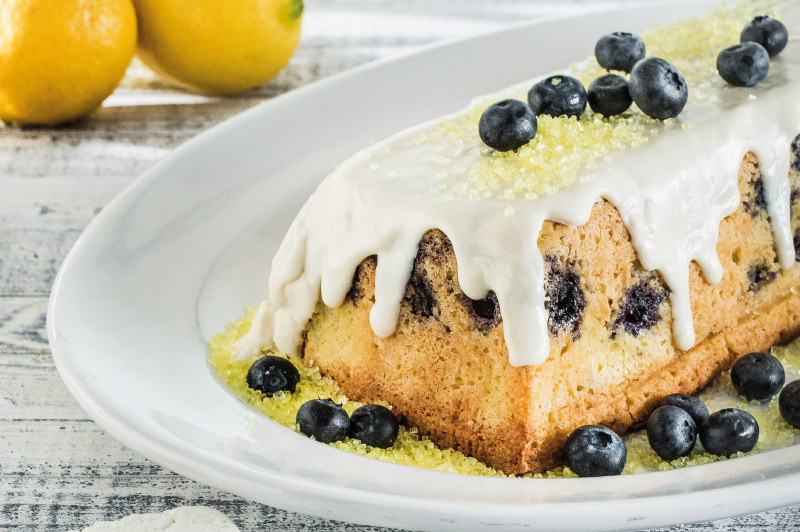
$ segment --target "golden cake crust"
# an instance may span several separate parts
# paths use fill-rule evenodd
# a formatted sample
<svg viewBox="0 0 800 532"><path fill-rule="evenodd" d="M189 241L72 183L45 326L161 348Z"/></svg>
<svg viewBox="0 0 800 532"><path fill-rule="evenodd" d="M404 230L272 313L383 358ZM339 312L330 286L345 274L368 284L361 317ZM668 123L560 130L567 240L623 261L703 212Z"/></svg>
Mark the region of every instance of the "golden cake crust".
<svg viewBox="0 0 800 532"><path fill-rule="evenodd" d="M588 222L578 228L545 221L538 244L545 261L550 333L550 356L539 367L515 367L510 364L504 340L502 319L493 294L480 301L469 300L459 287L457 261L448 238L439 230L428 231L421 241L394 335L381 339L372 332L368 316L374 300L375 257L368 258L359 266L345 304L332 309L319 302L305 332L303 355L342 385L349 398L363 402L388 401L399 415L443 448L453 447L507 473L538 472L561 463L563 444L571 431L584 424L603 424L620 433L644 421L665 394L696 392L739 357L753 351L762 351L800 334L800 297L794 293L800 284L800 267L779 270L756 157L748 152L739 171L740 207L721 222L717 251L724 269L723 280L715 286L706 282L697 263L690 267L690 293L697 343L685 353L674 346L669 291L659 275L641 268L628 232L616 208L605 200L597 203ZM800 178L794 170L789 175L795 191ZM792 230L797 231L799 225L793 210Z"/></svg>

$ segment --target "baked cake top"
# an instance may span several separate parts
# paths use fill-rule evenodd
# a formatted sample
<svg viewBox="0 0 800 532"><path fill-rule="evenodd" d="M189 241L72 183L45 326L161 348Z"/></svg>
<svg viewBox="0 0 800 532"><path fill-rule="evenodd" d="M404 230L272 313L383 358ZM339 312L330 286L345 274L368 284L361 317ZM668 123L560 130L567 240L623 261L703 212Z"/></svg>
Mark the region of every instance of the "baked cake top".
<svg viewBox="0 0 800 532"><path fill-rule="evenodd" d="M241 357L255 356L263 345L294 354L319 296L331 308L343 303L358 265L369 255L378 255L374 300L369 323L380 338L392 335L421 236L430 229L440 229L451 239L458 262L460 287L469 298L483 299L491 289L499 301L510 362L516 366L542 364L549 354L543 259L536 242L544 220L576 226L587 222L595 202L604 197L619 210L644 269L659 271L670 288L675 344L684 351L694 346L695 339L689 296L689 263L696 260L710 284L720 282L723 273L716 249L720 221L739 207L737 176L741 158L751 150L760 160L766 202L773 229L781 268L791 267L796 259L790 224L789 145L800 129L800 41L790 38L785 51L771 61L767 77L755 87L733 87L720 78L715 66L719 51L738 42L741 29L757 14L781 18L791 35L800 35L800 11L797 2L754 0L728 8L721 6L691 19L650 29L642 34L649 56L668 59L685 78L690 98L678 118L655 120L633 107L620 116L605 118L588 109L578 118L539 116L537 136L515 151L494 151L481 141L477 123L488 105L507 98L522 99L538 78L474 100L464 111L405 130L350 157L323 181L298 214L273 261L269 284L270 301L264 302L239 348ZM568 70L586 86L605 72L593 58Z"/></svg>

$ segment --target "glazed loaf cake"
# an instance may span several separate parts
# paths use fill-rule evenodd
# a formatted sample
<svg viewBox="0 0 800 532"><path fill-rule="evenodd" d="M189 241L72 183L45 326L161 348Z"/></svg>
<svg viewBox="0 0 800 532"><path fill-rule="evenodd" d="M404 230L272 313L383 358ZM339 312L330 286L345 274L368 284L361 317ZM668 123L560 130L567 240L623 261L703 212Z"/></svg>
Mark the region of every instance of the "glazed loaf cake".
<svg viewBox="0 0 800 532"><path fill-rule="evenodd" d="M767 349L800 333L800 295L798 192L800 188L800 41L790 41L758 86L734 87L722 79L716 62L720 49L739 41L740 29L765 9L766 3L742 2L735 7L721 6L690 20L654 28L644 35L649 56L636 63L670 68L667 78L684 98L669 119L652 108L655 100L635 98L636 66L625 89L637 105L611 118L587 109L570 113L534 111L541 91L569 90L578 95L608 73L593 59L563 75L527 82L475 100L465 110L405 130L350 157L323 181L295 218L272 263L269 293L237 347L239 359L253 359L268 348L303 357L343 386L348 398L363 402L388 401L401 416L442 448L453 447L507 473L539 472L562 462L564 441L575 428L599 423L619 432L644 422L663 396L674 393L694 393L743 354ZM527 136L511 147L497 144L482 129L485 117L511 110ZM790 2L778 1L790 32L800 31L800 15Z"/></svg>
<svg viewBox="0 0 800 532"><path fill-rule="evenodd" d="M348 397L363 402L388 401L400 415L443 448L453 447L507 473L538 472L562 463L564 443L571 431L585 424L603 424L620 433L644 421L663 396L673 393L694 393L745 353L765 350L800 333L800 267L779 269L757 160L751 152L743 159L739 173L740 207L721 222L717 251L725 271L719 284L708 284L695 263L690 270L691 303L698 343L686 352L675 348L672 338L669 291L658 273L643 270L617 209L606 201L597 202L587 223L577 228L546 222L538 242L545 259L550 357L540 366L512 367L504 341L502 317L493 293L483 300L471 300L459 288L457 263L448 237L439 230L428 231L422 238L402 304L397 332L388 338L378 338L370 329L369 314L374 300L375 256L360 264L345 303L333 309L319 302L306 331L303 355L343 386ZM796 157L789 177L792 184L792 222L796 246L800 248L800 219L796 210L800 178ZM794 140L794 152L800 152L800 139Z"/></svg>

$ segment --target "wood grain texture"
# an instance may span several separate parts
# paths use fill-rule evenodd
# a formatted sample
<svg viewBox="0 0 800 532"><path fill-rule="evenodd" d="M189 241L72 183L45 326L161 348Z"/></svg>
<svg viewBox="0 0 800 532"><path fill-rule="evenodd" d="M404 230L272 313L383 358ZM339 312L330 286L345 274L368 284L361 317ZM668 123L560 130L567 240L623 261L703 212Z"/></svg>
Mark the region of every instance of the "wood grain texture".
<svg viewBox="0 0 800 532"><path fill-rule="evenodd" d="M0 421L23 422L30 427L30 423L39 420L88 420L87 415L71 396L60 378L50 355L32 354L0 354ZM54 450L61 443L57 440L53 440ZM0 469L6 461L0 455Z"/></svg>
<svg viewBox="0 0 800 532"><path fill-rule="evenodd" d="M54 477L71 478L118 477L133 476L138 477L155 476L164 477L176 475L128 449L107 434L89 419L37 419L33 420L0 420L0 456L4 457L0 474L7 477L34 477L49 478ZM58 442L58 453L54 453L53 442Z"/></svg>
<svg viewBox="0 0 800 532"><path fill-rule="evenodd" d="M3 503L0 507L0 530L27 531L60 531L69 530L61 523L92 523L99 520L114 520L131 513L160 512L180 505L200 505L214 507L227 515L244 531L294 532L299 530L338 532L350 531L373 532L388 530L376 527L357 526L304 516L249 502L241 498L203 486L182 477L148 475L139 477L133 476L80 478L22 477L0 477L0 493L4 494ZM60 523L57 528L52 523Z"/></svg>
<svg viewBox="0 0 800 532"><path fill-rule="evenodd" d="M0 296L45 296L49 294L54 278L63 259L83 229L108 201L132 181L134 177L124 176L82 174L74 176L53 174L43 177L5 177L0 171L0 189L4 192L0 197L0 290ZM0 347L4 343L0 337Z"/></svg>
<svg viewBox="0 0 800 532"><path fill-rule="evenodd" d="M197 504L214 507L229 515L243 531L330 531L376 532L384 529L349 525L277 510L201 485L166 470L121 445L91 421L65 389L49 353L45 329L45 316L49 293L59 265L83 229L119 191L185 141L221 121L280 94L353 67L441 39L468 35L526 19L581 13L643 0L493 0L307 0L301 44L289 66L271 81L252 90L226 98L194 95L160 80L135 60L117 91L92 115L59 128L0 128L0 529L24 532L75 530L99 520L114 520L134 512L155 512L182 505ZM800 506L740 518L664 529L669 531L758 532L800 529Z"/></svg>
<svg viewBox="0 0 800 532"><path fill-rule="evenodd" d="M28 354L49 353L49 348L46 335L45 325L48 297L0 297L0 354L14 353L16 352Z"/></svg>

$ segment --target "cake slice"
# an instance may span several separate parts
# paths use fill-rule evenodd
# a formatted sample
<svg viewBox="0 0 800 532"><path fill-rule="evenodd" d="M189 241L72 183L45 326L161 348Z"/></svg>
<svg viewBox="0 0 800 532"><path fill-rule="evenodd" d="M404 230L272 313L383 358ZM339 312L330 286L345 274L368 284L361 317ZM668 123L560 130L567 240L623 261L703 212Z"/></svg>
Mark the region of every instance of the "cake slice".
<svg viewBox="0 0 800 532"><path fill-rule="evenodd" d="M603 424L620 433L644 421L663 396L673 393L693 394L742 355L788 341L800 332L800 267L782 270L777 266L772 232L764 203L758 160L749 153L740 164L739 185L742 201L738 209L721 222L717 250L725 272L719 284L706 283L697 265L690 270L690 285L697 344L686 352L676 348L672 340L670 293L659 273L643 270L619 212L607 201L597 202L587 223L575 228L551 222L544 225L538 244L545 258L551 354L541 366L511 366L503 338L503 320L493 293L478 301L468 298L459 287L457 261L448 237L438 229L427 232L421 242L403 300L398 327L392 336L380 339L370 330L369 313L374 301L375 257L370 257L359 266L346 302L333 309L319 302L307 328L303 355L343 386L347 396L363 402L388 401L410 425L419 427L442 448L453 447L507 473L539 472L562 463L562 447L571 431L585 424ZM800 174L791 172L793 191L800 187ZM797 232L800 221L793 207L792 227Z"/></svg>
<svg viewBox="0 0 800 532"><path fill-rule="evenodd" d="M684 74L690 96L678 119L654 120L635 108L611 119L587 111L579 117L539 115L536 137L514 150L499 152L482 143L478 123L487 106L507 98L525 100L531 81L476 100L462 112L406 130L351 157L326 178L295 219L272 263L269 301L262 304L238 350L245 359L271 347L306 358L343 386L349 398L364 402L388 401L398 413L441 447L453 447L507 473L538 472L561 463L566 436L582 425L603 424L619 432L644 421L665 394L696 392L740 356L784 342L800 333L800 268L796 265L800 236L798 212L800 128L800 42L792 41L758 87L731 87L719 77L714 63L720 50L738 41L741 27L766 8L783 12L789 32L800 31L800 14L787 3L742 3L731 9L720 7L693 19L648 30L644 35L648 53L668 59ZM591 60L571 71L586 86L606 72Z"/></svg>

